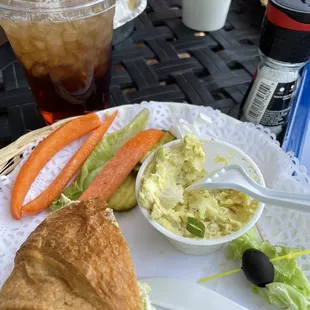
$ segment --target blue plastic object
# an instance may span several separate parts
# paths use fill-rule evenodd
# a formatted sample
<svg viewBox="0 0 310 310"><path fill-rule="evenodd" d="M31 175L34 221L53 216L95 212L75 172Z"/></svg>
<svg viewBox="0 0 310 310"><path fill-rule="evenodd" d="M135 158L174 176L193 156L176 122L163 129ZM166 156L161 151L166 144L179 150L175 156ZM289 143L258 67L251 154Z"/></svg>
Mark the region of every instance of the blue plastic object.
<svg viewBox="0 0 310 310"><path fill-rule="evenodd" d="M300 164L306 167L309 172L310 170L310 61L305 67L298 92L294 100L293 107L289 122L282 147L286 152L293 151L300 162Z"/></svg>

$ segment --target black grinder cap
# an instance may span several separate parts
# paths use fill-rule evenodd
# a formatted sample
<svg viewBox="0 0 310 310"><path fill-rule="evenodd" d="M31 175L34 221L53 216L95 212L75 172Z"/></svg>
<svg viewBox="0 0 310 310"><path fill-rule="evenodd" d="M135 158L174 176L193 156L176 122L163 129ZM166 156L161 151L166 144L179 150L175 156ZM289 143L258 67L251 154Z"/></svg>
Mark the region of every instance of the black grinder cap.
<svg viewBox="0 0 310 310"><path fill-rule="evenodd" d="M310 56L310 0L269 0L266 11L261 31L260 45L260 49L263 54L273 59L284 62L293 64L298 63L302 63L308 60Z"/></svg>

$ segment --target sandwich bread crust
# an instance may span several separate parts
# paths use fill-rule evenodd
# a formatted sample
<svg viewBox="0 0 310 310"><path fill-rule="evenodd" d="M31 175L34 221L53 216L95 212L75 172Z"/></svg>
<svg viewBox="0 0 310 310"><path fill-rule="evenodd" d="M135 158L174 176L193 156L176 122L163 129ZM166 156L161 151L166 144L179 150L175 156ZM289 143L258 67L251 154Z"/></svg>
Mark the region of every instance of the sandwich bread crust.
<svg viewBox="0 0 310 310"><path fill-rule="evenodd" d="M67 310L71 309L90 310L96 309L109 310L142 310L137 280L128 247L116 222L113 214L106 202L100 199L92 199L67 207L56 212L47 217L28 238L18 251L15 258L15 265L12 273L0 291L0 310Z"/></svg>

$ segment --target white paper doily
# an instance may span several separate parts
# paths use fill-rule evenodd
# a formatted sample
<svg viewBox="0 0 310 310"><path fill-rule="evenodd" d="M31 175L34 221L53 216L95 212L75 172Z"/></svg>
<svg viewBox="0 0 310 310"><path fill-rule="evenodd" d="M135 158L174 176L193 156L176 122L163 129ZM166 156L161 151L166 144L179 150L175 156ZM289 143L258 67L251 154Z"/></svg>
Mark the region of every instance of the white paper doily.
<svg viewBox="0 0 310 310"><path fill-rule="evenodd" d="M263 173L267 186L274 189L286 191L310 193L309 178L306 171L292 154L285 154L269 130L251 124L234 122L221 113L210 108L174 103L145 102L140 105L118 107L119 115L109 131L117 130L125 125L142 109L146 107L150 110L151 114L148 127L167 129L178 120L182 118L190 122L200 113L204 113L211 118L212 124L200 127L199 131L202 136L207 136L223 140L237 146L249 155L257 164ZM181 278L196 281L202 277L224 271L239 265L235 262L227 261L223 251L204 257L191 257L178 252L156 231L151 227L137 209L130 212L117 215L118 221L128 243L131 251L138 277L168 277ZM20 221L16 221L11 218L9 209L11 188L20 165L8 176L0 178L0 288L12 269L14 257L17 250L27 237L48 214L44 212L36 216L25 217ZM264 237L274 243L279 243L294 247L299 246L310 249L310 219L310 215L267 205L260 222ZM259 297L251 293L248 284L242 275L238 274L227 278L209 282L207 286L243 305L251 309L272 309ZM57 154L40 173L27 196L26 201L32 199L50 183L82 143L85 138L71 144ZM305 257L299 261L307 276L310 277L310 262L309 257ZM39 141L33 145L30 145L21 164L27 159L31 150Z"/></svg>

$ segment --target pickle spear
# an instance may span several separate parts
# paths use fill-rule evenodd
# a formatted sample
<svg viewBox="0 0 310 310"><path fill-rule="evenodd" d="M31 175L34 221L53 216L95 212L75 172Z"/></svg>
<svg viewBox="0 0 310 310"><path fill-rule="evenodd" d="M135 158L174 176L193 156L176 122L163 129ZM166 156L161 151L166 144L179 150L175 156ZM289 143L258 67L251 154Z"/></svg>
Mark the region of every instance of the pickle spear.
<svg viewBox="0 0 310 310"><path fill-rule="evenodd" d="M135 190L136 174L132 173L129 174L129 175L122 184L117 190L112 197L108 202L109 207L114 210L116 211L123 212L128 211L134 208L137 204L137 202L135 194Z"/></svg>

